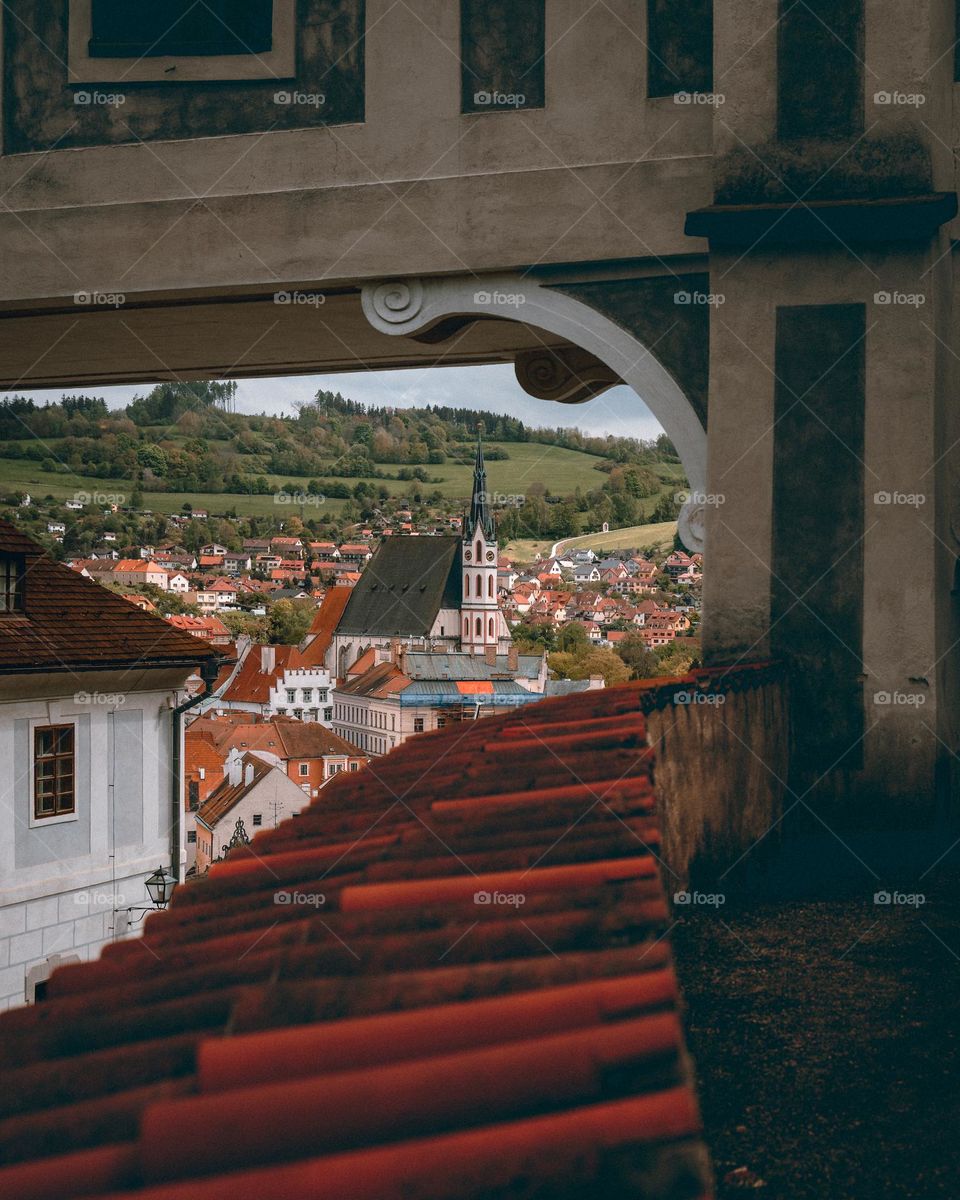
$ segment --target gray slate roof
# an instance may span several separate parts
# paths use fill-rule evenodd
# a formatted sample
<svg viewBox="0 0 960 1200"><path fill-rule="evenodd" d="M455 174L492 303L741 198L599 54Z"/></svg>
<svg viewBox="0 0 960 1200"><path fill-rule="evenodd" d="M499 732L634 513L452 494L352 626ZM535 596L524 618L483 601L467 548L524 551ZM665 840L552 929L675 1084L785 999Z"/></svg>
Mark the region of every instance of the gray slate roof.
<svg viewBox="0 0 960 1200"><path fill-rule="evenodd" d="M505 675L533 679L538 677L543 657L535 655L518 655L518 665L515 671L510 669L508 655L497 655L495 666L488 665L483 656L463 653L423 653L407 651L403 661L404 673L414 680L458 680L465 681L488 680Z"/></svg>
<svg viewBox="0 0 960 1200"><path fill-rule="evenodd" d="M430 536L426 537L391 537L384 540L361 574L337 628L337 634L424 636L428 634L441 608L459 609L462 599L462 581L459 556L460 540L457 536Z"/></svg>
<svg viewBox="0 0 960 1200"><path fill-rule="evenodd" d="M590 689L590 679L580 680L559 679L555 680L546 680L544 697L559 697L586 691Z"/></svg>

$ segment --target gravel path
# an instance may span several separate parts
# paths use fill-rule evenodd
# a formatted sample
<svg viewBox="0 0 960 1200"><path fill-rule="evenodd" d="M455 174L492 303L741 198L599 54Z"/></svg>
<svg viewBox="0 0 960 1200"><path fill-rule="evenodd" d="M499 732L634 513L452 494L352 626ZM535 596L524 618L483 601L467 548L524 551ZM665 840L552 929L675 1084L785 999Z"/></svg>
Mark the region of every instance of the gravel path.
<svg viewBox="0 0 960 1200"><path fill-rule="evenodd" d="M696 1064L707 1135L717 1170L718 1200L729 1200L750 1193L772 1200L956 1200L960 1193L960 876L928 876L924 905L874 905L872 896L836 901L761 903L684 910L672 934L688 1010L688 1039Z"/></svg>

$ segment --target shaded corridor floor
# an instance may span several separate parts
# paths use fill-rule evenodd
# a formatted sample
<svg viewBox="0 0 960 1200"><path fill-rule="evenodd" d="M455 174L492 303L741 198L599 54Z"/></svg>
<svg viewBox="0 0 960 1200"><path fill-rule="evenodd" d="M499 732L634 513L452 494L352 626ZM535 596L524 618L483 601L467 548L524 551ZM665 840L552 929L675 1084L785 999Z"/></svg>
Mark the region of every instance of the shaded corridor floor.
<svg viewBox="0 0 960 1200"><path fill-rule="evenodd" d="M754 1194L769 1200L936 1200L960 1196L960 876L943 874L924 880L926 901L921 907L874 904L872 895L836 901L788 901L678 909L679 921L671 933L687 1005L688 1044L695 1058L707 1137L716 1167L719 1200Z"/></svg>

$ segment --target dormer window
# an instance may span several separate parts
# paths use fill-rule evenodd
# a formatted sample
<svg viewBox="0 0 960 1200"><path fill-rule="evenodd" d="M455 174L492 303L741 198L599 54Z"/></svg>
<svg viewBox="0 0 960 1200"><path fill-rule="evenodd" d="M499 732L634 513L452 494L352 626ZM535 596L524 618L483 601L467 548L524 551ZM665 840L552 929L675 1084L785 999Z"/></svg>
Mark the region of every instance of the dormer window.
<svg viewBox="0 0 960 1200"><path fill-rule="evenodd" d="M24 556L0 552L0 614L24 612L24 582L26 573Z"/></svg>

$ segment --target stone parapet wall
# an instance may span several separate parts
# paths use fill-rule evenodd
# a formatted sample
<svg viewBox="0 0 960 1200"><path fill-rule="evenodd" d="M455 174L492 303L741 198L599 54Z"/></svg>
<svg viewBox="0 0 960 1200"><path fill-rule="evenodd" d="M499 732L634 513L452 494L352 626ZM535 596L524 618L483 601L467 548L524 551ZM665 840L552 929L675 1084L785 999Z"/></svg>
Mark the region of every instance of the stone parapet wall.
<svg viewBox="0 0 960 1200"><path fill-rule="evenodd" d="M641 707L646 716L648 740L655 753L655 784L662 827L666 885L677 890L716 883L761 841L771 848L777 845L779 824L784 806L790 742L787 688L783 669L776 664L757 664L726 669L699 670L683 677L653 680L641 693Z"/></svg>

